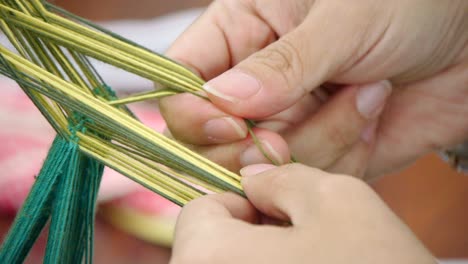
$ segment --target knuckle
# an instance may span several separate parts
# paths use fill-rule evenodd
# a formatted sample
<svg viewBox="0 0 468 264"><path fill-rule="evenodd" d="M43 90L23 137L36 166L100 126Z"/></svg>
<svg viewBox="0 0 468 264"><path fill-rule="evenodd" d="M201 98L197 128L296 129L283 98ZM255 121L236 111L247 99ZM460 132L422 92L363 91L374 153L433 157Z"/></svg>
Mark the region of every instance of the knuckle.
<svg viewBox="0 0 468 264"><path fill-rule="evenodd" d="M304 183L308 181L307 176L303 180L304 175L293 173L297 171L303 170L305 166L300 164L292 163L294 164L288 164L280 167L272 173L274 173L270 179L269 185L271 192L277 194L276 196L280 197L284 194L302 192L303 184L297 184L297 182ZM302 179L298 179L299 176Z"/></svg>
<svg viewBox="0 0 468 264"><path fill-rule="evenodd" d="M340 155L345 152L354 144L355 140L355 139L348 134L342 127L338 126L334 126L328 125L325 132L327 137L329 142L334 146L333 151L334 151L333 156L338 155Z"/></svg>
<svg viewBox="0 0 468 264"><path fill-rule="evenodd" d="M289 46L284 44L281 42L277 42L276 45L267 48L262 52L258 53L257 58L263 61L265 65L270 67L277 72L287 72L291 70L293 66L292 63L293 58L293 54L290 50Z"/></svg>
<svg viewBox="0 0 468 264"><path fill-rule="evenodd" d="M287 88L291 89L295 87L298 82L297 80L302 80L303 78L304 65L298 49L293 42L286 37L284 37L272 45L269 46L260 52L255 53L252 58L258 62L281 76L283 79Z"/></svg>

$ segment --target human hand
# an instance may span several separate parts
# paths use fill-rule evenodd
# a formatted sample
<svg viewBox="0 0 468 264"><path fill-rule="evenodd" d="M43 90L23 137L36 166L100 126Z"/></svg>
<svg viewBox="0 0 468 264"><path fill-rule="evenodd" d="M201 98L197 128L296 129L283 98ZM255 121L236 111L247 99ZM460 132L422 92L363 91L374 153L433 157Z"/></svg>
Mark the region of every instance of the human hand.
<svg viewBox="0 0 468 264"><path fill-rule="evenodd" d="M468 22L466 1L370 1L348 2L330 0L326 1L215 1L203 16L179 38L167 54L193 68L209 81L205 88L216 108L190 95L179 95L162 101L161 106L169 127L174 137L190 144L206 145L199 150L234 170L249 164L265 161L258 152L246 159L240 155L252 141L246 137L246 126L239 117L254 119L271 131L258 130L259 136L281 162L288 162L288 144L293 154L302 162L315 167L327 168L336 162L336 155L348 163L352 163L355 144L341 144L340 138L347 138L345 133L355 122L354 116L350 115L347 122L334 122L338 126L327 129L338 135L336 142L324 140L308 140L312 130L300 129L315 121L314 130L321 127L314 115L322 103L311 92L323 83L344 84L370 83L389 78L396 85L377 130L374 152L369 156L369 168L364 170L363 175L374 176L402 166L428 151L448 147L464 140L468 131L468 89L467 58ZM332 163L319 161L322 150L328 148L339 150L339 154L332 155ZM341 117L347 116L349 108L339 106ZM369 122L361 131L369 131L373 122ZM219 117L230 117L215 122L207 123ZM197 109L196 114L187 113L186 109ZM221 143L225 145L212 148L207 146ZM354 102L355 98L349 95L348 99ZM344 167L364 167L348 165Z"/></svg>
<svg viewBox="0 0 468 264"><path fill-rule="evenodd" d="M186 205L179 217L176 229L172 260L172 264L195 263L338 263L436 263L434 259L408 229L364 182L351 177L331 174L297 164L278 167L263 164L251 166L243 169L243 186L249 201L230 193L218 195L205 196ZM291 223L291 226L260 225L261 217L255 208L268 217Z"/></svg>
<svg viewBox="0 0 468 264"><path fill-rule="evenodd" d="M309 95L305 98L314 100L304 100L290 109L258 124L253 130L261 143L264 150L279 164L289 163L289 147L295 156L299 157L300 162L332 172L344 172L356 176L360 176L364 174L369 156L373 149L374 135L377 124L377 118L382 111L387 97L392 89L388 82L380 82L368 85L346 87L322 106L313 95ZM199 143L204 139L202 133L204 117L203 112L217 115L219 120L223 121L225 125L231 125L235 121L206 101L188 94L184 94L163 100L162 111L169 120L176 120L177 118L169 105L175 104L174 109L181 105L190 104L199 111L187 111L179 116L187 117L193 122L174 122L171 131L186 131L179 136L186 142ZM255 163L265 163L270 161L261 152L251 137L247 137L243 140L220 144L190 145L191 148L201 153L210 159L234 171L238 171L241 167ZM223 129L223 124L216 123L218 127L211 127L211 130ZM205 120L209 126L210 120ZM225 121L230 118L230 122Z"/></svg>

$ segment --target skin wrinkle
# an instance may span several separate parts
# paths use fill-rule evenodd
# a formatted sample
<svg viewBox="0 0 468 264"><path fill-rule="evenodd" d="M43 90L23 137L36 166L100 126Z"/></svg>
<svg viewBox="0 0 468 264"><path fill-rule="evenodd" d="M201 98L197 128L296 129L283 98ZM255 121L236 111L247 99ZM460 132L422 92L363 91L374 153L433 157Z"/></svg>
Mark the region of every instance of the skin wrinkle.
<svg viewBox="0 0 468 264"><path fill-rule="evenodd" d="M468 31L465 29L468 28L468 15L466 12L463 17L463 22L459 23L459 27L458 25L455 35L455 36L459 35L463 35L464 37L460 42L460 50L461 50L460 54L454 64L459 63L468 57ZM459 10L461 13L463 9L464 8L460 8L456 10Z"/></svg>
<svg viewBox="0 0 468 264"><path fill-rule="evenodd" d="M448 19L447 24L444 28L446 29L442 33L446 35L441 39L446 41L440 42L436 49L436 53L440 54L440 58L444 58L448 61L455 61L450 66L454 65L456 62L455 58L459 57L463 52L463 46L466 46L468 39L468 34L466 30L468 26L468 20L467 9L463 8L463 4L461 0L450 6L455 14ZM453 45L453 56L442 56L443 50L450 46L454 41L452 41L461 35L465 36L465 41L461 38L459 42L454 43L461 43L461 46L459 52L457 52L457 45ZM452 28L456 28L456 30L448 30ZM463 45L463 41L466 44Z"/></svg>
<svg viewBox="0 0 468 264"><path fill-rule="evenodd" d="M373 51L374 53L375 48L379 46L384 38L385 38L389 28L390 28L390 23L387 23L387 24L381 34L379 34L373 44L371 44L369 48L362 55L358 56L356 56L357 60L351 65L344 70L338 75L346 75L347 72L356 67L365 60L372 56ZM376 81L378 80L373 80Z"/></svg>
<svg viewBox="0 0 468 264"><path fill-rule="evenodd" d="M454 15L451 20L448 21L447 29L445 30L447 37L444 37L445 42L441 42L436 49L440 55L439 57L444 58L448 61L455 61L448 65L451 66L456 65L457 61L456 58L462 57L463 51L467 47L468 43L468 34L466 28L468 28L468 15L465 14L467 10L464 11L463 7L461 7L461 3L459 1L459 6L455 7L455 11L457 15ZM457 47L458 45L454 45L453 50L456 52L452 52L453 56L444 56L442 51L447 49L452 41L448 41L456 38L461 35L466 37L464 42L462 37L459 42L461 47ZM447 30L454 27L458 30ZM465 17L465 22L463 24L463 19ZM455 18L461 19L462 21L459 21ZM436 59L434 55L433 60ZM459 52L456 51L459 50Z"/></svg>
<svg viewBox="0 0 468 264"><path fill-rule="evenodd" d="M295 47L291 42L283 38L281 42L276 42L274 47L271 46L266 48L261 52L255 54L252 58L258 60L265 66L271 69L273 72L281 75L286 84L285 88L292 91L297 91L296 86L292 80L300 80L303 78L303 74L304 70L299 51ZM299 86L302 90L303 95L307 93L303 86ZM294 74L287 74L292 72Z"/></svg>
<svg viewBox="0 0 468 264"><path fill-rule="evenodd" d="M242 6L246 13L241 12L236 9L232 12L226 11L232 9L232 1L225 0L223 1L218 1L221 10L220 15L216 15L215 24L219 29L225 40L225 44L228 51L229 59L229 66L224 68L230 68L236 65L255 51L264 47L271 43L277 39L273 30L268 23L260 18L254 11L242 2L246 1L235 1L234 3ZM246 27L240 28L231 26L236 23L236 19L230 15L234 13L238 13L244 15L248 15L253 22ZM251 49L242 54L238 55L236 46L251 47ZM233 35L233 28L243 31ZM239 42L239 40L247 40L248 43ZM246 31L251 33L246 35L250 37L245 37ZM229 22L225 22L227 16L229 18ZM258 39L259 36L264 36L263 39Z"/></svg>
<svg viewBox="0 0 468 264"><path fill-rule="evenodd" d="M339 45L334 41L329 38L335 38L332 32L323 30L329 28L336 30L338 22L329 17L322 17L319 21L314 21L323 14L329 12L318 2L313 6L305 20L304 24L301 27L305 35L310 31L315 32L315 34L324 36L321 41L326 37L330 39L328 48L321 51L320 55L314 53L313 56L316 60L322 61L322 57L334 57L328 53L335 53L338 51L343 51L343 48L339 48L339 46L344 44L348 46L345 50L355 49L356 48L349 45L356 36L352 36L351 41L341 42ZM311 66L317 62L306 58L302 61L308 65L304 67L307 69L315 69L316 76L322 76L322 80L308 80L312 83L317 83L317 81L333 81L334 76L333 72L335 72L344 65L346 65L351 56L344 56L341 60L326 64ZM334 12L337 13L343 8L339 6ZM308 45L321 45L323 44L307 43ZM349 27L348 23L343 25L339 27ZM311 48L308 46L302 47L306 50ZM304 87L307 89L315 88L317 87ZM306 21L313 18L314 22ZM325 72L320 75L319 72Z"/></svg>
<svg viewBox="0 0 468 264"><path fill-rule="evenodd" d="M306 17L309 11L312 7L314 1L307 2L305 1L294 1L292 5L291 2L283 1L278 1L273 4L273 6L280 4L282 8L276 8L276 10L281 10L281 14L271 14L267 12L272 9L265 8L265 6L270 7L272 6L271 1L267 0L252 0L253 5L254 5L253 9L257 11L255 12L266 21L279 37L284 35L291 31L302 23ZM284 18L281 16L287 14ZM282 18L278 19L278 16Z"/></svg>
<svg viewBox="0 0 468 264"><path fill-rule="evenodd" d="M228 56L227 63L229 66L233 64L233 55L232 50L233 51L230 45L228 36L226 34L223 26L221 26L225 23L220 22L225 19L224 13L225 14L229 16L230 12L223 11L225 12L219 12L224 15L216 16L214 16L213 21L213 23L219 31L220 33L223 37L224 42L224 46L228 52L224 53ZM221 10L226 10L227 7L222 4L223 3L221 0L219 7L220 8L225 8ZM228 67L223 67L226 68Z"/></svg>
<svg viewBox="0 0 468 264"><path fill-rule="evenodd" d="M379 175L389 172L381 169L383 168L406 167L411 161L427 151L438 151L451 145L455 145L461 142L468 131L468 123L464 117L468 115L468 97L460 95L457 91L467 88L468 81L460 81L460 89L449 94L441 90L438 94L432 94L428 88L433 90L440 86L444 86L448 76L458 75L457 79L464 76L463 72L467 64L461 65L455 69L448 69L442 74L446 75L432 81L437 83L431 85L431 87L426 87L424 83L431 80L424 81L419 84L409 84L396 88L388 103L390 107L386 108L382 116L381 125L377 132L377 142L382 142L376 146L376 156L384 160L394 160L392 151L383 146L396 145L406 149L407 156L405 160L399 159L399 163L395 162L391 164L374 163L371 156L370 164L374 164L367 172L367 178L371 175ZM401 135L400 130L402 128L410 129L415 125L420 126L413 129L430 132L423 138L420 137L407 139ZM440 110L436 120L429 122L422 122L416 123L411 120L430 120L433 118L431 109L426 106L430 105ZM455 131L460 131L450 137L443 136L440 131L444 131L448 127L453 127ZM410 141L412 147L408 148L408 140ZM399 119L400 116L405 116L404 120ZM463 93L468 95L468 89ZM375 173L378 169L379 173Z"/></svg>
<svg viewBox="0 0 468 264"><path fill-rule="evenodd" d="M410 66L410 70L405 71L398 74L395 79L399 82L407 82L415 80L420 80L422 75L426 76L433 75L457 63L455 59L462 50L456 50L457 43L463 42L462 38L459 38L460 35L456 34L452 34L453 38L447 37L449 33L457 31L451 29L455 27L451 24L454 23L463 24L463 21L468 21L468 19L463 20L463 16L457 16L457 12L454 15L448 16L448 20L443 20L446 25L440 25L436 28L432 28L432 30L437 30L439 34L443 34L445 37L439 37L440 41L436 42L436 47L432 49L430 56L426 56L425 60L421 61L417 67ZM441 55L445 43L451 43L452 48L448 53ZM446 7L445 13L450 13L449 7ZM439 60L437 64L433 63L435 59ZM467 36L466 31L464 29L465 36ZM462 40L455 41L458 38ZM457 9L463 9L462 7ZM437 12L434 9L433 12ZM456 3L461 3L460 1ZM407 76L412 76L411 78Z"/></svg>
<svg viewBox="0 0 468 264"><path fill-rule="evenodd" d="M366 83L380 80L381 76L374 76L366 70L366 74L360 74L360 79L356 81L355 77L356 73L362 65L367 64L372 60L372 54L377 53L376 49L382 49L380 44L387 37L393 15L393 11L388 13L385 18L377 17L380 12L374 11L380 7L373 5L364 10L350 11L339 6L337 12L341 12L343 17L367 17L371 16L374 22L362 21L351 26L348 25L348 31L360 32L364 26L367 29L359 35L351 35L347 41L349 43L364 43L364 45L358 46L355 44L348 44L348 50L352 50L351 54L346 56L347 58L341 62L338 68L339 69L330 81L338 83L351 83L355 84L360 83ZM379 31L381 32L375 36L373 36L369 33ZM321 4L328 6L326 2ZM382 25L377 25L377 21L381 24Z"/></svg>
<svg viewBox="0 0 468 264"><path fill-rule="evenodd" d="M270 28L272 32L275 36L275 40L279 38L279 36L277 32L272 26L269 22L269 21L258 11L263 9L258 9L257 2L256 0L240 0L242 1L238 1L246 8L247 11L253 15L258 18L266 25Z"/></svg>
<svg viewBox="0 0 468 264"><path fill-rule="evenodd" d="M289 67L292 69L295 74L295 78L299 80L303 80L305 75L304 74L305 71L304 68L305 63L302 58L301 53L297 47L290 41L286 38L285 37L281 43L285 45L285 47L290 47L283 50L286 52L290 51L290 57L291 59L289 63ZM308 90L303 87L304 86L299 86L301 89L303 94L307 94ZM293 63L291 64L292 61L296 61L298 63ZM296 69L294 71L294 64L296 65ZM295 58L294 60L292 59Z"/></svg>
<svg viewBox="0 0 468 264"><path fill-rule="evenodd" d="M462 28L458 19L445 20L446 11L456 9L460 13L458 6L446 8L441 2L424 0L387 2L383 1L360 0L353 3L331 0L313 2L310 8L299 8L303 12L309 12L305 19L296 20L303 22L299 27L300 34L294 33L290 36L300 37L297 41L292 37L290 38L297 50L305 51L300 58L302 63L311 72L301 77L304 88L309 89L323 82L354 84L360 86L373 80L389 79L397 86L395 90L404 90L400 85L403 76L417 68L419 63L426 63L426 55L436 50L430 60L439 58L439 49L443 49L446 44L437 47L444 35L438 33L450 25L460 28L453 28L454 32L444 37L452 38L458 34L461 41L457 40L456 51L466 46L466 31L461 32ZM264 53L259 56L262 60L273 59L280 61L278 65L268 68L249 58L239 68L262 80L266 85L276 88L268 98L267 86L258 96L268 99L253 99L251 104L243 104L235 105L221 100L213 102L223 109L252 118L260 123L264 121L267 128L280 129L287 128L279 133L287 143L294 141L288 132L289 127L299 126L296 136L303 135L304 142L292 142L299 147L310 147L310 157L325 152L314 150L313 144L320 148L324 140L319 134L314 142L306 137L308 132L300 129L301 122L291 122L289 114L276 116L287 109L288 98L296 97L287 90L280 74L275 75L270 69L282 72L290 71L291 65L281 63L292 56L293 52L282 46L280 51ZM401 151L387 147L392 153L377 152L374 156L378 156L388 164L397 162L398 156L411 155L415 151L411 145L414 134L404 127L427 127L424 120L416 122L410 119L418 115L422 106L428 99L421 100L408 104L406 96L400 96L395 100L391 100L392 114L403 120L402 124L389 118L383 122L395 122L395 127L383 124L379 131L392 128L402 134L394 140L400 140L403 145ZM234 1L224 0L243 13L250 12L254 15L260 15L265 24L281 34L291 24L281 22L286 17L295 12L297 1L286 6L284 1L250 0L238 0L243 6L233 6ZM240 50L235 45L244 44L238 40L240 32L232 29L222 36L233 34L230 38L238 43L231 44L232 52ZM441 85L444 91L449 92L451 82ZM335 159L342 160L349 153L358 152L350 150ZM349 71L337 73L337 69L348 69L352 63L356 63ZM409 89L417 88L414 81L406 83ZM250 19L248 15L233 15L239 18L231 23L240 21L242 17ZM429 76L422 76L420 80L431 86L432 80L421 80ZM254 103L258 104L267 110L258 112ZM270 142L274 147L284 142L279 140ZM317 125L314 133L321 133L322 127ZM421 138L415 138L415 148L419 146ZM393 145L393 141L377 144ZM350 119L349 127L357 123ZM448 125L451 119L439 123ZM437 109L432 109L433 115L437 115ZM315 166L315 157L309 162ZM246 31L246 38L250 37L250 31ZM293 150L293 155L301 160ZM267 111L269 116L261 115ZM390 132L393 136L399 133ZM309 39L307 44L303 38ZM453 130L454 126L446 129ZM282 27L275 27L279 23ZM268 106L269 99L272 103ZM376 162L374 158L371 163Z"/></svg>

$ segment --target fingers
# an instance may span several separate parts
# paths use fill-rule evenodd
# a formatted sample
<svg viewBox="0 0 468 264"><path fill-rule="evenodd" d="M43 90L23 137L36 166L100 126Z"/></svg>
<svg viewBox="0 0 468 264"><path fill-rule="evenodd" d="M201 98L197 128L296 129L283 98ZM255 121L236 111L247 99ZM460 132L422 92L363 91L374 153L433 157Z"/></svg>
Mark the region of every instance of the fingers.
<svg viewBox="0 0 468 264"><path fill-rule="evenodd" d="M160 100L159 104L161 112L167 122L167 125L173 136L177 139L190 144L204 145L209 144L218 144L235 141L243 139L247 136L247 126L243 119L231 116L221 111L208 101L190 94L180 94Z"/></svg>
<svg viewBox="0 0 468 264"><path fill-rule="evenodd" d="M345 88L334 97L315 114L301 124L286 132L284 136L290 147L292 154L301 162L310 166L326 169L336 163L341 157L350 155L349 151L358 143L363 142L363 147L359 147L355 153L361 153L361 157L355 158L348 158L345 160L362 159L363 155L370 151L371 141L375 126L373 123L383 109L392 89L390 82L385 81L362 86L354 86ZM349 173L354 172L354 168L349 172L344 170L343 173ZM361 168L361 163L353 165L354 166ZM339 165L338 168L343 168L347 166Z"/></svg>
<svg viewBox="0 0 468 264"><path fill-rule="evenodd" d="M361 140L354 145L346 154L341 157L331 165L326 168L326 171L331 173L351 175L359 178L363 178L367 169L368 169L369 159L373 152L374 148L374 144L366 142ZM375 133L376 123L369 126L366 130L374 130L368 133Z"/></svg>
<svg viewBox="0 0 468 264"><path fill-rule="evenodd" d="M208 195L195 200L187 204L184 208L178 219L177 226L185 226L196 223L219 221L221 219L233 219L231 218L242 220L251 223L256 223L258 219L257 213L254 207L245 199L235 194L229 193L223 193L225 194L213 195Z"/></svg>
<svg viewBox="0 0 468 264"><path fill-rule="evenodd" d="M238 141L246 138L248 132L246 124L243 119L229 115L216 108L212 103L191 94L182 94L164 98L159 101L159 107L169 129L175 138L189 144L201 145L220 144ZM321 102L314 94L308 94L302 98L299 102L290 108L278 114L257 122L257 127L268 129L275 132L281 132L286 128L303 120L308 116L317 110Z"/></svg>
<svg viewBox="0 0 468 264"><path fill-rule="evenodd" d="M448 69L436 76L399 88L391 97L391 106L383 114L379 131L376 142L375 151L371 158L371 165L366 173L366 180L390 173L409 165L421 156L430 152L452 147L466 140L468 133L468 84L468 77L466 73L468 68L468 62ZM397 145L397 149L392 148Z"/></svg>
<svg viewBox="0 0 468 264"><path fill-rule="evenodd" d="M261 149L257 145L250 135L246 139L231 143L209 146L192 146L192 149L196 151L211 160L223 166L232 171L238 172L243 166L259 163L267 163L284 164L290 162L290 153L287 143L276 133L260 128L254 128L254 132L260 144ZM265 152L267 157L262 153L261 148Z"/></svg>
<svg viewBox="0 0 468 264"><path fill-rule="evenodd" d="M205 196L193 201L185 206L178 219L176 229L171 263L260 263L266 260L274 259L284 263L288 259L280 252L271 252L272 247L280 247L284 249L290 245L284 241L292 241L291 233L277 227L251 225L258 222L257 212L247 200L235 194L227 193ZM254 249L256 254L248 254Z"/></svg>
<svg viewBox="0 0 468 264"><path fill-rule="evenodd" d="M257 223L258 219L257 212L247 200L235 194L229 193L205 196L191 202L184 207L178 218L176 226L174 246L174 259L179 259L178 263L207 263L207 261L188 261L200 259L204 260L207 256L212 262L215 254L205 255L202 253L221 253L216 251L212 251L214 245L210 246L216 240L216 246L223 245L220 249L224 251L234 245L229 245L235 242L240 241L247 236L251 231L249 223ZM218 238L226 238L218 241Z"/></svg>
<svg viewBox="0 0 468 264"><path fill-rule="evenodd" d="M296 30L283 37L278 41L259 51L240 63L236 67L209 81L204 87L213 103L223 110L234 115L253 119L266 117L280 112L292 105L308 92L304 87L313 87L318 86L319 82L306 83L304 73L311 69L305 69L302 60L305 46L304 39L298 36L306 32L299 33L299 29Z"/></svg>
<svg viewBox="0 0 468 264"><path fill-rule="evenodd" d="M320 102L317 98L309 94L301 99L298 103L289 109L271 117L266 121L260 122L260 126L280 131L284 128L289 128L283 135L287 143L277 134L265 129L256 128L255 132L263 148L272 159L278 164L284 164L289 162L290 149L294 157L304 164L341 173L349 174L360 177L365 169L365 163L372 149L372 138L376 127L375 120L382 110L391 91L391 85L388 81L379 83L345 88L317 112ZM207 124L213 119L223 119L230 118L207 101L191 95L177 95L162 102L161 109L175 138L197 145L203 144L206 146L192 146L192 148L208 158L224 166L233 171L237 171L245 166L257 163L271 163L255 144L250 136L245 138L244 134L237 134L232 132L241 131L246 134L245 123L240 119L233 119L233 122L224 122L217 127L210 127L211 131L207 131ZM233 128L232 123L237 124L241 129ZM193 109L198 111L186 111L185 107ZM223 143L218 145L209 145L213 143ZM173 104L171 100L178 101Z"/></svg>
<svg viewBox="0 0 468 264"><path fill-rule="evenodd" d="M313 186L318 184L320 179L325 177L326 173L321 171L304 166L305 165L295 164L290 164L279 167L266 164L253 165L242 169L241 173L243 177L242 182L245 192L250 202L260 211L268 216L285 221L290 221L294 224L299 224L303 222L312 215L317 214L312 209L316 204L309 196Z"/></svg>
<svg viewBox="0 0 468 264"><path fill-rule="evenodd" d="M344 68L349 67L357 60L356 56L368 47L359 45L365 40L363 29L357 23L348 23L347 20L360 21L359 12L351 12L342 17L336 15L331 8L318 11L319 7L314 8L303 23L293 30L265 48L253 54L228 71L208 82L204 88L209 94L210 99L221 109L233 115L254 119L261 118L275 114L287 108L295 103L306 94L323 83L338 76ZM331 17L340 21L330 21ZM342 7L336 11L344 12Z"/></svg>
<svg viewBox="0 0 468 264"><path fill-rule="evenodd" d="M181 35L167 52L168 56L177 60L199 72L203 78L210 79L225 71L254 52L266 46L275 39L275 34L269 26L249 8L244 5L242 1L214 1L203 15Z"/></svg>
<svg viewBox="0 0 468 264"><path fill-rule="evenodd" d="M308 93L295 104L289 108L279 113L262 120L256 120L256 127L264 128L281 134L289 128L294 126L300 123L311 115L318 111L321 106L325 100L315 93Z"/></svg>

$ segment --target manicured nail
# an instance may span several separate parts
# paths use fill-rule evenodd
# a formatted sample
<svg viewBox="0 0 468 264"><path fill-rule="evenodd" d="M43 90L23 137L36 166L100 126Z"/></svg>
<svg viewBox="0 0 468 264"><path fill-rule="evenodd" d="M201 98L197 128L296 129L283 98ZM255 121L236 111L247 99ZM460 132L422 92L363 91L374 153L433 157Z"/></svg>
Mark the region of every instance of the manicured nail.
<svg viewBox="0 0 468 264"><path fill-rule="evenodd" d="M357 108L360 113L366 118L371 119L377 117L382 111L384 107L386 100L390 96L392 89L392 84L388 81L383 81L371 84L364 86L358 91L356 99L357 101Z"/></svg>
<svg viewBox="0 0 468 264"><path fill-rule="evenodd" d="M213 119L208 121L204 126L204 131L208 138L209 138L216 143L221 143L229 141L237 140L245 138L247 135L247 128L244 122L240 124L230 117L223 117L221 118Z"/></svg>
<svg viewBox="0 0 468 264"><path fill-rule="evenodd" d="M240 170L240 174L244 177L248 177L254 175L270 170L275 168L277 167L271 164L254 164L256 165L251 165L243 168Z"/></svg>
<svg viewBox="0 0 468 264"><path fill-rule="evenodd" d="M239 70L234 69L228 71L213 79L206 83L203 87L205 91L225 100L232 102L236 102L247 99L255 94L260 90L261 86L260 82L255 78L250 75L243 72Z"/></svg>
<svg viewBox="0 0 468 264"><path fill-rule="evenodd" d="M270 162L264 155L256 144L252 144L241 154L240 158L240 162L243 167L254 164ZM284 162L282 158L278 153L272 146L272 145L265 141L261 141L260 143L264 151L267 153L268 157L278 164L283 164Z"/></svg>

